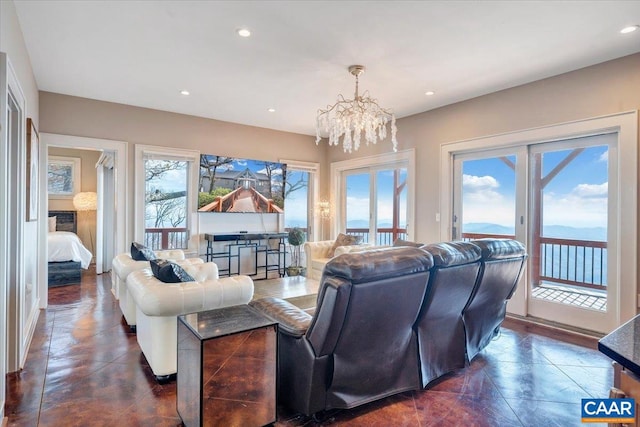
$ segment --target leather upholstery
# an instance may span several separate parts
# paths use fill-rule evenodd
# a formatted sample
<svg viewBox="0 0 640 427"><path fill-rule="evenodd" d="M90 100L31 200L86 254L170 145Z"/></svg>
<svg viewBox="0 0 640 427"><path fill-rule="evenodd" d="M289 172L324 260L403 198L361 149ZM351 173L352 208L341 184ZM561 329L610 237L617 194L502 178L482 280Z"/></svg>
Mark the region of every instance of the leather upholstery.
<svg viewBox="0 0 640 427"><path fill-rule="evenodd" d="M285 333L296 337L300 337L305 334L310 324L312 317L311 315L287 301L278 298L269 297L252 301L248 304L261 311L269 317L279 322L279 330Z"/></svg>
<svg viewBox="0 0 640 427"><path fill-rule="evenodd" d="M490 340L504 318L504 302L512 293L526 256L520 243L513 241L498 241L494 240L475 243L453 242L428 245L421 248L404 247L353 252L337 256L327 263L321 281L315 314L311 318L304 312L288 303L272 298L249 303L279 323L279 401L295 411L310 415L322 410L353 407L403 391L422 388L441 376L466 366L468 354L478 351ZM505 277L510 278L504 292L494 283L503 282ZM491 308L496 300L498 309Z"/></svg>
<svg viewBox="0 0 640 427"><path fill-rule="evenodd" d="M136 322L135 305L127 289L127 278L132 272L144 269L150 267L149 261L137 261L133 260L130 253L123 253L118 255L113 259L112 264L113 274L112 275L114 296L118 299L121 310L129 327L136 327ZM203 260L199 258L190 258L186 259L183 250L166 250L164 251L156 251L155 253L158 258L174 261L183 266L186 264L203 264Z"/></svg>
<svg viewBox="0 0 640 427"><path fill-rule="evenodd" d="M467 358L469 362L496 336L505 317L507 301L513 294L523 270L526 258L526 252L524 246L516 240L486 239L471 241L480 248L482 255L482 266L480 276L472 297L463 311L463 321L465 326Z"/></svg>
<svg viewBox="0 0 640 427"><path fill-rule="evenodd" d="M338 246L334 251L333 257L330 254L336 240L324 240L326 241L306 242L303 247L304 247L306 261L307 277L316 280L320 280L325 266L332 258L346 253L354 252L358 252L375 248L379 248L384 246L376 246L369 243L365 243L356 245Z"/></svg>
<svg viewBox="0 0 640 427"><path fill-rule="evenodd" d="M418 343L414 328L427 287L432 260L431 255L419 248L402 247L343 254L328 262L321 281L316 312L305 334L294 333L283 327L279 332L279 400L292 409L309 415L319 411L334 408L350 408L399 392L420 388L420 375L418 367ZM282 310L262 310L276 320Z"/></svg>
<svg viewBox="0 0 640 427"><path fill-rule="evenodd" d="M464 367L466 363L465 343L466 343L462 312L473 292L480 269L480 248L468 242L451 242L427 245L422 247L433 256L434 266L431 272L427 293L417 325L418 341L419 345L422 387L426 387L430 382L445 374Z"/></svg>
<svg viewBox="0 0 640 427"><path fill-rule="evenodd" d="M253 282L251 278L242 275L218 279L218 270L214 263L205 263L199 265L187 264L182 267L197 281L177 283L164 283L155 278L149 268L131 273L128 279L128 287L136 309L137 331L137 340L155 376L164 376L176 373L177 365L176 355L177 341L177 316L179 315L248 303L253 297Z"/></svg>

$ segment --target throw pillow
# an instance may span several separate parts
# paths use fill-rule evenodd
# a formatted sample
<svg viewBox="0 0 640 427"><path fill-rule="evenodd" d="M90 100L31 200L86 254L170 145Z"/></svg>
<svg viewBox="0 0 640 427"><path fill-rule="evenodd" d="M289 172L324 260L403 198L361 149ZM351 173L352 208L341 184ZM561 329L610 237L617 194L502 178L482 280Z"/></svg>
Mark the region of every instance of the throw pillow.
<svg viewBox="0 0 640 427"><path fill-rule="evenodd" d="M396 247L405 246L416 247L420 247L425 246L421 243L419 243L405 240L398 238L394 241L393 246Z"/></svg>
<svg viewBox="0 0 640 427"><path fill-rule="evenodd" d="M133 260L140 261L149 261L157 259L155 253L150 249L134 241L131 246L131 256Z"/></svg>
<svg viewBox="0 0 640 427"><path fill-rule="evenodd" d="M341 246L345 246L356 245L361 243L362 237L360 236L356 236L340 233L337 237L332 247L329 251L328 257L330 258L334 257L336 248Z"/></svg>
<svg viewBox="0 0 640 427"><path fill-rule="evenodd" d="M160 259L155 259L150 261L150 264L153 275L162 282L167 283L175 283L195 281L195 279L190 275L179 265L169 261Z"/></svg>
<svg viewBox="0 0 640 427"><path fill-rule="evenodd" d="M51 216L53 217L48 217L48 232L55 232L57 227L57 216Z"/></svg>

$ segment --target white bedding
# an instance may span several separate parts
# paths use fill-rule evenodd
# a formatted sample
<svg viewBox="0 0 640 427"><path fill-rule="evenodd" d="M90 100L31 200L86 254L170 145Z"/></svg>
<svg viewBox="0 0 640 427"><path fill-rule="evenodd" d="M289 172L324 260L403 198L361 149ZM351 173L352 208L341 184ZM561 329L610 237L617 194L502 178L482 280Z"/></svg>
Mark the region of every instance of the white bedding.
<svg viewBox="0 0 640 427"><path fill-rule="evenodd" d="M56 231L56 232L48 232L48 262L58 262L71 261L80 262L83 269L87 269L92 258L92 254L82 243L78 236L71 232Z"/></svg>

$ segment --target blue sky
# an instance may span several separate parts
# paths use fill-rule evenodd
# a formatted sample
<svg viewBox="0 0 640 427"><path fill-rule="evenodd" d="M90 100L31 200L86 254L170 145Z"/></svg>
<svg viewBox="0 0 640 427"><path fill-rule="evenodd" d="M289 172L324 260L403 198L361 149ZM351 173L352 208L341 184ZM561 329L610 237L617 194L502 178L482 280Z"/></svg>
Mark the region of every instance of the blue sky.
<svg viewBox="0 0 640 427"><path fill-rule="evenodd" d="M560 225L578 227L607 227L607 193L608 189L607 146L594 146L586 149L562 170L544 189L544 225ZM463 223L485 222L508 226L513 226L515 222L515 172L499 159L493 159L472 160L463 162ZM570 150L543 153L543 176L545 176L565 158ZM515 156L509 156L510 161L515 162Z"/></svg>
<svg viewBox="0 0 640 427"><path fill-rule="evenodd" d="M362 221L369 222L370 198L370 173L348 175L346 179L347 193L347 222ZM393 170L381 170L376 172L377 186L377 214L378 224L383 226L392 224L393 214L393 206L392 202L393 192ZM401 193L400 210L400 225L406 225L406 190ZM406 169L402 169L400 175L400 183L406 179Z"/></svg>

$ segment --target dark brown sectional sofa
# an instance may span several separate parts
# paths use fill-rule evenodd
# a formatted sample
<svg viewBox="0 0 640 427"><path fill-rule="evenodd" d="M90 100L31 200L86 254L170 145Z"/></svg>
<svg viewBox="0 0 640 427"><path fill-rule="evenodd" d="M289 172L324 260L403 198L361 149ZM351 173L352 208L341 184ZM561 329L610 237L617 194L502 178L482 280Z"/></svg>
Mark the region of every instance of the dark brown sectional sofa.
<svg viewBox="0 0 640 427"><path fill-rule="evenodd" d="M351 408L404 391L424 388L437 378L463 367L496 336L505 317L506 303L514 291L527 257L523 245L513 240L486 239L472 242L451 242L415 247L386 248L341 255L327 263L321 280L315 314L311 316L284 300L269 298L249 303L279 323L279 355L278 394L279 402L298 412L308 415L335 408Z"/></svg>

